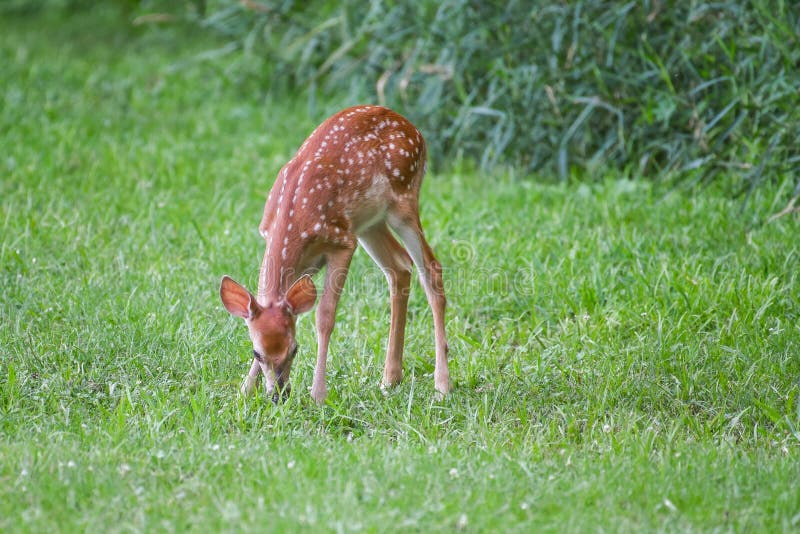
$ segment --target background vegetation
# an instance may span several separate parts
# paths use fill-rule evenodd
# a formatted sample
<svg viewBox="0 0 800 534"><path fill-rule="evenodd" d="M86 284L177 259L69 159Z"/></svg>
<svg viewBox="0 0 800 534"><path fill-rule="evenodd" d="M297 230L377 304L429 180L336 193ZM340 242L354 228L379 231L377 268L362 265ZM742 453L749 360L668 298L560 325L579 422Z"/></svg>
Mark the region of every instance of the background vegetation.
<svg viewBox="0 0 800 534"><path fill-rule="evenodd" d="M671 177L698 183L724 176L734 191L742 192L767 179L780 181L800 170L800 11L792 2L765 0L715 2L611 1L598 0L567 2L512 0L506 2L357 0L326 2L235 0L197 0L190 2L120 0L136 24L159 24L186 21L224 37L224 44L209 55L232 54L245 76L259 80L263 89L289 95L298 91L336 106L364 101L385 103L402 111L429 133L432 157L437 164L467 157L486 169L501 164L565 178L571 175L593 176L609 166L631 177ZM40 0L39 5L55 4L77 9L87 4L79 0Z"/></svg>
<svg viewBox="0 0 800 534"><path fill-rule="evenodd" d="M403 384L383 396L378 387L388 325L388 298L383 276L360 251L354 259L331 348L328 403L318 408L308 397L314 358L313 316L301 320L293 395L284 406L236 396L251 353L243 326L221 309L216 290L224 272L254 286L263 245L256 228L271 179L321 117L308 113L307 94L264 88L268 73L195 24L131 25L139 6L122 13L104 6L100 10L4 12L0 20L0 353L0 532L300 530L373 531L794 531L800 524L800 359L797 216L769 220L793 189L793 181L767 180L751 194L747 210L729 195L735 169L722 173L700 195L672 191L656 181L623 179L612 169L581 183L541 183L513 171L479 172L459 161L426 180L421 208L427 235L444 265L449 299L448 327L455 392L442 402L432 396L432 322L419 284L413 285ZM319 115L341 103L321 100L315 104ZM217 12L210 2L203 20Z"/></svg>
<svg viewBox="0 0 800 534"><path fill-rule="evenodd" d="M226 37L226 50L240 52L266 70L265 86L290 91L311 89L311 95L333 96L337 104L358 101L384 102L403 111L428 132L434 158L440 162L467 156L486 168L505 163L566 178L575 171L585 177L608 165L637 177L675 177L708 182L721 174L737 187L749 187L765 179L782 179L800 170L800 11L792 2L765 0L717 2L528 1L484 2L465 0L402 2L387 0L328 2L197 1L187 18ZM141 1L140 13L158 11L161 3Z"/></svg>

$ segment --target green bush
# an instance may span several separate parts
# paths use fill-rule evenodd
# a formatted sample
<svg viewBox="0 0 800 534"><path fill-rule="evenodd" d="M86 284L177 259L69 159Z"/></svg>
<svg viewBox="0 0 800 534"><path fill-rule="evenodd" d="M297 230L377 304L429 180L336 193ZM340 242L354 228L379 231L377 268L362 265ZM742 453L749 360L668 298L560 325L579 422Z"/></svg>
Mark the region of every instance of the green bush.
<svg viewBox="0 0 800 534"><path fill-rule="evenodd" d="M231 1L210 2L202 25L227 35L252 57L262 57L271 70L272 83L285 90L308 89L345 102L378 101L402 110L426 132L433 156L440 161L464 155L487 167L502 163L561 175L609 166L656 178L667 173L708 181L721 171L753 183L795 172L800 165L800 98L800 52L798 11L787 2L616 2L592 1L564 3L518 0L504 2L345 0L335 3Z"/></svg>
<svg viewBox="0 0 800 534"><path fill-rule="evenodd" d="M485 168L504 164L566 178L576 173L585 176L610 167L628 175L656 178L671 176L704 183L722 172L744 191L764 180L791 178L800 168L800 11L789 2L764 0L717 2L606 1L550 2L523 0L488 2L461 0L299 2L294 0L195 0L191 1L119 0L128 13L133 4L137 24L184 18L222 36L228 43L210 55L239 51L240 74L275 94L303 92L341 105L358 102L382 102L408 115L425 133L435 165L462 158L472 159ZM81 0L38 0L38 5L84 6ZM169 17L152 16L167 10Z"/></svg>

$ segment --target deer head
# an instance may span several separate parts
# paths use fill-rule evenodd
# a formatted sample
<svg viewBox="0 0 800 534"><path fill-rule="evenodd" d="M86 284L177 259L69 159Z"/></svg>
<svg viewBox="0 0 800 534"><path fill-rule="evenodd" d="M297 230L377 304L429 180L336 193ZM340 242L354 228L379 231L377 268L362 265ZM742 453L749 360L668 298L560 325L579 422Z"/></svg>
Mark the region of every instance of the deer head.
<svg viewBox="0 0 800 534"><path fill-rule="evenodd" d="M227 276L223 277L220 288L220 298L230 314L244 319L253 345L253 356L262 368L265 375L274 377L274 382L267 385L268 393L273 393L273 401L277 401L281 395L287 396L290 390L289 377L294 357L297 351L297 343L295 337L295 325L297 316L312 309L317 297L316 289L310 276L304 275L293 284L281 300L259 304L255 297L243 286Z"/></svg>

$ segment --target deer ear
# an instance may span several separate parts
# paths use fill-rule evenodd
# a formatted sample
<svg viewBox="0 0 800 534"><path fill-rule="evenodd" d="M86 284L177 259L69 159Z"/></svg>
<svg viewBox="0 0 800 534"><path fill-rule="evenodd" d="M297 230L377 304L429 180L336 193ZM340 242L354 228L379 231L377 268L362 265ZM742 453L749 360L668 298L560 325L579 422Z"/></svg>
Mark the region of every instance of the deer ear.
<svg viewBox="0 0 800 534"><path fill-rule="evenodd" d="M286 300L293 314L298 315L309 311L315 303L317 296L316 288L310 276L305 274L293 284L288 291L286 296Z"/></svg>
<svg viewBox="0 0 800 534"><path fill-rule="evenodd" d="M220 297L224 306L230 314L247 319L251 319L255 314L257 308L257 304L252 294L241 285L227 275L222 278L220 289Z"/></svg>

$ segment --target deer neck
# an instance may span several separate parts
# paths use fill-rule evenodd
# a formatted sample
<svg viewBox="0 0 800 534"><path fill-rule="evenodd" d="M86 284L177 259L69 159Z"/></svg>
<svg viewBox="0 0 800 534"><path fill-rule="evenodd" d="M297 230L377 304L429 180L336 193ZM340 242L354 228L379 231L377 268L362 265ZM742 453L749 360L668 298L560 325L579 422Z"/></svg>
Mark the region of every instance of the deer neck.
<svg viewBox="0 0 800 534"><path fill-rule="evenodd" d="M260 269L257 300L259 304L266 305L271 302L277 302L283 299L291 286L304 272L305 268L300 265L303 249L300 236L291 235L284 227L281 231L271 232L267 239L267 245Z"/></svg>

